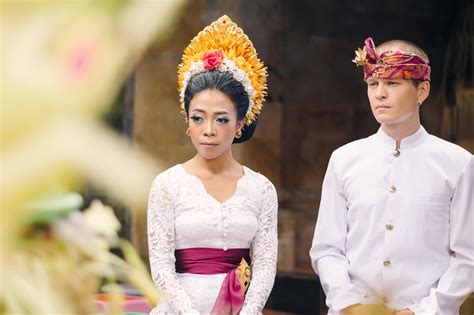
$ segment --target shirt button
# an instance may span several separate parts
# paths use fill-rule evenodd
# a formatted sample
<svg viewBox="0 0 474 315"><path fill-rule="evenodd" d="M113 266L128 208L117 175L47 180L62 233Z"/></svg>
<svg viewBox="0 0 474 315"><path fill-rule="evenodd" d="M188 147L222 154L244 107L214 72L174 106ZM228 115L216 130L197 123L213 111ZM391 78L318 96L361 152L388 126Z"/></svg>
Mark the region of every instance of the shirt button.
<svg viewBox="0 0 474 315"><path fill-rule="evenodd" d="M227 235L226 231L225 233L224 231L223 236L226 237Z"/></svg>
<svg viewBox="0 0 474 315"><path fill-rule="evenodd" d="M383 263L384 267L389 267L391 265L391 261L388 259L384 260Z"/></svg>
<svg viewBox="0 0 474 315"><path fill-rule="evenodd" d="M391 230L393 230L393 225L391 224L386 224L386 229L390 231Z"/></svg>
<svg viewBox="0 0 474 315"><path fill-rule="evenodd" d="M227 245L226 247L225 245L223 248L224 251L227 251L228 249Z"/></svg>
<svg viewBox="0 0 474 315"><path fill-rule="evenodd" d="M392 185L389 186L389 190L392 194L393 193L396 191L396 187Z"/></svg>
<svg viewBox="0 0 474 315"><path fill-rule="evenodd" d="M382 302L383 304L387 304L388 302L388 298L385 296L382 297Z"/></svg>
<svg viewBox="0 0 474 315"><path fill-rule="evenodd" d="M400 155L400 149L399 151L398 149L394 151L393 154L394 157L399 157Z"/></svg>

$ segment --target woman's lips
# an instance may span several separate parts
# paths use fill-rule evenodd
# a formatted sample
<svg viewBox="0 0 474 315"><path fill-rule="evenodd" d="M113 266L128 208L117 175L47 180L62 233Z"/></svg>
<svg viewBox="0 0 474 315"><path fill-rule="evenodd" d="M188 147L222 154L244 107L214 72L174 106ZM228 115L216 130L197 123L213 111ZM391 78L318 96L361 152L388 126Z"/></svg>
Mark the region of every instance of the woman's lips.
<svg viewBox="0 0 474 315"><path fill-rule="evenodd" d="M200 145L206 148L213 148L217 146L217 144L215 143L200 143Z"/></svg>

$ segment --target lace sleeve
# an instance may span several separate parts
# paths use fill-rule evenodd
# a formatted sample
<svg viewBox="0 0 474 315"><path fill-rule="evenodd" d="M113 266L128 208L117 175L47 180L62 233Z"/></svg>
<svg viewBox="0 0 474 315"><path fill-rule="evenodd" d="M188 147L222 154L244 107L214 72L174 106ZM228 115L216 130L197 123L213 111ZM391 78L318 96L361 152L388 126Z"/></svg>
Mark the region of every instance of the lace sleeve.
<svg viewBox="0 0 474 315"><path fill-rule="evenodd" d="M273 286L276 272L277 252L277 219L278 203L276 191L272 183L265 178L262 191L262 207L258 219L259 223L257 232L252 243L253 260L252 263L252 279L240 314L249 314L253 315L260 314L267 300Z"/></svg>
<svg viewBox="0 0 474 315"><path fill-rule="evenodd" d="M193 309L191 300L180 283L175 271L175 258L174 253L175 249L174 238L174 207L173 202L174 196L172 192L176 192L178 189L173 189L176 185L172 177L167 174L160 174L154 181L151 188L147 214L148 238L150 265L152 276L156 286L162 291L167 302L177 314L200 314Z"/></svg>

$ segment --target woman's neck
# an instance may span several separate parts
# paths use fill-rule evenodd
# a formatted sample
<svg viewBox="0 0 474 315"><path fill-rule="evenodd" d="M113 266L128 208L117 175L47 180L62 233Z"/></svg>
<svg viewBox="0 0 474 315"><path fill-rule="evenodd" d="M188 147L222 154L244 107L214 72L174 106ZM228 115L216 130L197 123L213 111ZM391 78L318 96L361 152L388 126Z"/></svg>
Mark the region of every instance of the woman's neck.
<svg viewBox="0 0 474 315"><path fill-rule="evenodd" d="M202 156L198 154L190 160L192 166L199 170L207 173L208 172L212 174L219 174L230 171L234 169L241 168L240 164L233 158L232 152L229 148L229 150L225 152L217 158L213 159L206 159L202 157Z"/></svg>

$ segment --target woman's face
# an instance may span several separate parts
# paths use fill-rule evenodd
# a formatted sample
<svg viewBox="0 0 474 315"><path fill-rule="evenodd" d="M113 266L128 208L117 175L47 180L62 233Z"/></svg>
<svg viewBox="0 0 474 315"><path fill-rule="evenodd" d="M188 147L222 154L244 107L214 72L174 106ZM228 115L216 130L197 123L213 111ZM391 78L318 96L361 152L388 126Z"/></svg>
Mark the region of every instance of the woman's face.
<svg viewBox="0 0 474 315"><path fill-rule="evenodd" d="M189 135L199 155L206 159L214 159L229 151L237 130L243 127L243 120L237 122L237 112L233 103L227 95L218 90L207 89L198 93L192 98L189 108Z"/></svg>

